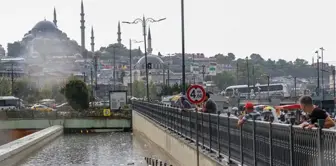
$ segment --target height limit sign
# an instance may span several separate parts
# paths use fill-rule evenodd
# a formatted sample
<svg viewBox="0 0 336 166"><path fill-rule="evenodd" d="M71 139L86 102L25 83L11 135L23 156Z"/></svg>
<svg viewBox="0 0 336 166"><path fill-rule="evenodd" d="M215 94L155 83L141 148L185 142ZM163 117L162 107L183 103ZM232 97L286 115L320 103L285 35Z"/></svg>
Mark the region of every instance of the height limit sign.
<svg viewBox="0 0 336 166"><path fill-rule="evenodd" d="M201 85L193 85L189 87L187 91L187 97L190 102L194 104L198 104L204 101L206 96L206 93L204 89Z"/></svg>

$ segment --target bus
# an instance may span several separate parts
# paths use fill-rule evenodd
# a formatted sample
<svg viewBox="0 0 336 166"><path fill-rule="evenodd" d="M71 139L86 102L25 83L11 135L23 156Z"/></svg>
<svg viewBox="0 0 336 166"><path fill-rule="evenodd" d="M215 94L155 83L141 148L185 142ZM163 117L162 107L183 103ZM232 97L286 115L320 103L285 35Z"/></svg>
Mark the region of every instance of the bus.
<svg viewBox="0 0 336 166"><path fill-rule="evenodd" d="M18 98L13 96L0 96L0 110L4 110L17 109L24 107L24 106L21 99Z"/></svg>
<svg viewBox="0 0 336 166"><path fill-rule="evenodd" d="M268 96L273 97L278 97L289 98L290 96L290 91L287 85L288 84L278 83L276 84L266 84L256 84L255 87L251 86L250 85L249 90L247 85L236 85L227 87L224 91L221 92L222 95L230 97L235 95L239 94L240 98L247 98L249 92L252 99L253 97L260 98L268 98Z"/></svg>

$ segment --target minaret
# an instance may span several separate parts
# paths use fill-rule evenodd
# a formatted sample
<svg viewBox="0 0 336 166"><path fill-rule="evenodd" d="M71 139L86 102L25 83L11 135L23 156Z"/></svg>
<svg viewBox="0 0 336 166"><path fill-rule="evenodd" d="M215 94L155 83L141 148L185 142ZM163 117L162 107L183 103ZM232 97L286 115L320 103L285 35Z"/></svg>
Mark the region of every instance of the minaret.
<svg viewBox="0 0 336 166"><path fill-rule="evenodd" d="M81 20L80 19L81 27L80 25L81 33L81 53L83 57L85 57L86 60L87 56L85 54L85 22L84 15L85 17L84 10L83 0L81 2L81 14L80 12Z"/></svg>
<svg viewBox="0 0 336 166"><path fill-rule="evenodd" d="M91 44L91 50L93 54L94 52L94 44L95 46L94 39L95 38L94 35L93 25L91 28L91 41L90 46Z"/></svg>
<svg viewBox="0 0 336 166"><path fill-rule="evenodd" d="M94 64L94 78L93 78L95 81L95 89L97 89L97 82L98 82L97 78L98 72L97 74L98 70L98 57L99 56L95 55L95 47L94 49L95 44L94 39L95 39L94 34L93 25L91 28L91 48L92 56ZM96 92L92 89L93 90L93 95L95 98L95 94L94 92Z"/></svg>
<svg viewBox="0 0 336 166"><path fill-rule="evenodd" d="M148 35L148 46L147 50L148 54L152 54L153 49L152 48L152 41L150 28L149 26Z"/></svg>
<svg viewBox="0 0 336 166"><path fill-rule="evenodd" d="M53 22L57 28L57 17L56 8L54 7L53 20Z"/></svg>
<svg viewBox="0 0 336 166"><path fill-rule="evenodd" d="M117 42L118 40L118 44L121 44L122 39L121 38L121 34L120 21L118 23L118 32L117 33L118 37Z"/></svg>

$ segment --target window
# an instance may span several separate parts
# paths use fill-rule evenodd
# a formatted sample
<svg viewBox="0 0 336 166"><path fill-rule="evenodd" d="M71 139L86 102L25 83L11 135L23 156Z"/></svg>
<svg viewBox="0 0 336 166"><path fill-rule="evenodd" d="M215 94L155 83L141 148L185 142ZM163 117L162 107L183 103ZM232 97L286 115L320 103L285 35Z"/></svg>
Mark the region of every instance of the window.
<svg viewBox="0 0 336 166"><path fill-rule="evenodd" d="M12 100L0 100L0 106L17 106L19 102L20 101L14 99Z"/></svg>
<svg viewBox="0 0 336 166"><path fill-rule="evenodd" d="M232 96L233 94L233 89L226 89L225 94L227 96Z"/></svg>

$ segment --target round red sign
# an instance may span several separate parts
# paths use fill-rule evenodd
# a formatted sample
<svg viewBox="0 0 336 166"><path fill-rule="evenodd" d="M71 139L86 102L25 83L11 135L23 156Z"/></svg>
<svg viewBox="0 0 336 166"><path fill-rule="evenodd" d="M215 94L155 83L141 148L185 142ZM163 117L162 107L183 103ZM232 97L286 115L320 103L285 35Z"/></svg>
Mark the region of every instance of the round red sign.
<svg viewBox="0 0 336 166"><path fill-rule="evenodd" d="M206 93L204 88L200 85L193 85L188 88L187 93L186 95L189 101L194 104L198 104L204 101L206 96Z"/></svg>

